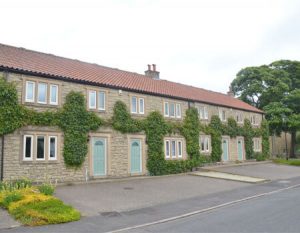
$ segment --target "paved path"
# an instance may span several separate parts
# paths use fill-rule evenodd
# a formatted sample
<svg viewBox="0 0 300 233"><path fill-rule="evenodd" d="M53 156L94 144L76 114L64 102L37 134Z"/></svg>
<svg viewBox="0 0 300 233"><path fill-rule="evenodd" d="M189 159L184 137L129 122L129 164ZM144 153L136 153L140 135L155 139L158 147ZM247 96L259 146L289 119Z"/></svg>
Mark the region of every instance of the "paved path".
<svg viewBox="0 0 300 233"><path fill-rule="evenodd" d="M16 222L13 218L10 217L7 211L1 208L0 209L0 232L2 228L3 229L4 229L20 226L20 223Z"/></svg>
<svg viewBox="0 0 300 233"><path fill-rule="evenodd" d="M190 198L209 195L215 193L227 191L247 186L250 184L237 182L205 178L187 175L179 175L177 176L172 176L149 179L144 179L125 181L124 182L120 181L105 183L76 185L72 186L66 186L58 187L56 191L56 195L65 202L70 204L81 211L86 216L93 216L98 215L104 212L110 212L114 211L118 212L138 209L160 204L173 202Z"/></svg>

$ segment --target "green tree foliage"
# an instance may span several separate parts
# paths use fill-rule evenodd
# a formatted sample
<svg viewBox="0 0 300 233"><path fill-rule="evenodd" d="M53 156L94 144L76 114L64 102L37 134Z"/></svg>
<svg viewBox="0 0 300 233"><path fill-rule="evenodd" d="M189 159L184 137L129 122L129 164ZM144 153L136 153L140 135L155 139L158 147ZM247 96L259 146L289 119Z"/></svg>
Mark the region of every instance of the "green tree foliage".
<svg viewBox="0 0 300 233"><path fill-rule="evenodd" d="M215 115L211 117L211 121L209 125L209 129L211 136L211 142L212 150L211 155L212 161L216 162L217 161L221 161L222 151L221 142L222 144L222 138L223 126L218 116Z"/></svg>
<svg viewBox="0 0 300 233"><path fill-rule="evenodd" d="M246 157L248 159L253 159L254 157L253 144L253 140L254 134L251 123L248 119L245 119L244 121L244 125L243 129L244 133L243 132L245 145Z"/></svg>
<svg viewBox="0 0 300 233"><path fill-rule="evenodd" d="M265 65L257 67L247 67L238 72L236 77L231 84L232 89L236 96L242 100L254 106L264 110L266 114L266 118L269 122L270 128L270 133L274 133L279 134L284 131L290 132L292 136L291 147L294 148L296 137L296 133L300 128L299 113L300 115L300 61L281 60L273 62L269 65ZM294 150L291 150L291 156L294 156ZM285 122L281 119L288 118Z"/></svg>

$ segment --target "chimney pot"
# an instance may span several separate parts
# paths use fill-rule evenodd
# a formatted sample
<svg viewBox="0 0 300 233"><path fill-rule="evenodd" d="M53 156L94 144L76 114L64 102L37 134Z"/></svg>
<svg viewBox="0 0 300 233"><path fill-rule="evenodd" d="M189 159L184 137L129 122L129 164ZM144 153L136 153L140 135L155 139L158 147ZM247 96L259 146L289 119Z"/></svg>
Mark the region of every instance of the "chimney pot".
<svg viewBox="0 0 300 233"><path fill-rule="evenodd" d="M148 70L151 71L151 66L152 65L148 64Z"/></svg>
<svg viewBox="0 0 300 233"><path fill-rule="evenodd" d="M156 66L157 65L153 64L152 63L153 71L156 71Z"/></svg>

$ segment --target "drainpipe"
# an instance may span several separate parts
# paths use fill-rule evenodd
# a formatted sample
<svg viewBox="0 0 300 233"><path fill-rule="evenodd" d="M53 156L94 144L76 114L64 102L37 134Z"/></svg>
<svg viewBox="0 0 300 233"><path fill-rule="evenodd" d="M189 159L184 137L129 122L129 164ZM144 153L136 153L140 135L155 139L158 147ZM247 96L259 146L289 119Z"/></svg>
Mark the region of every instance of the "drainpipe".
<svg viewBox="0 0 300 233"><path fill-rule="evenodd" d="M4 173L3 168L4 170L4 134L2 137L2 145L1 160L1 169L0 180L3 181L3 180L4 176L3 178Z"/></svg>

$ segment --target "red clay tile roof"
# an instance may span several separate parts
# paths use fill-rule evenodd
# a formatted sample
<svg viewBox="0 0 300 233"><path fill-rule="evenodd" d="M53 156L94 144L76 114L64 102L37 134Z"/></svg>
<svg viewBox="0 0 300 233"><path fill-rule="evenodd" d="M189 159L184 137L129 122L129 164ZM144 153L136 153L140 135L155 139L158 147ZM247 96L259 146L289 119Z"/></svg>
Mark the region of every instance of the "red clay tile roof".
<svg viewBox="0 0 300 233"><path fill-rule="evenodd" d="M76 81L90 82L91 84L108 86L113 88L124 89L158 95L177 98L223 106L261 113L262 111L244 102L224 94L206 90L204 89L172 82L165 80L155 80L144 75L139 74L106 67L98 65L52 55L6 45L0 44L0 68L10 69L21 72L27 72L39 75L44 75Z"/></svg>

